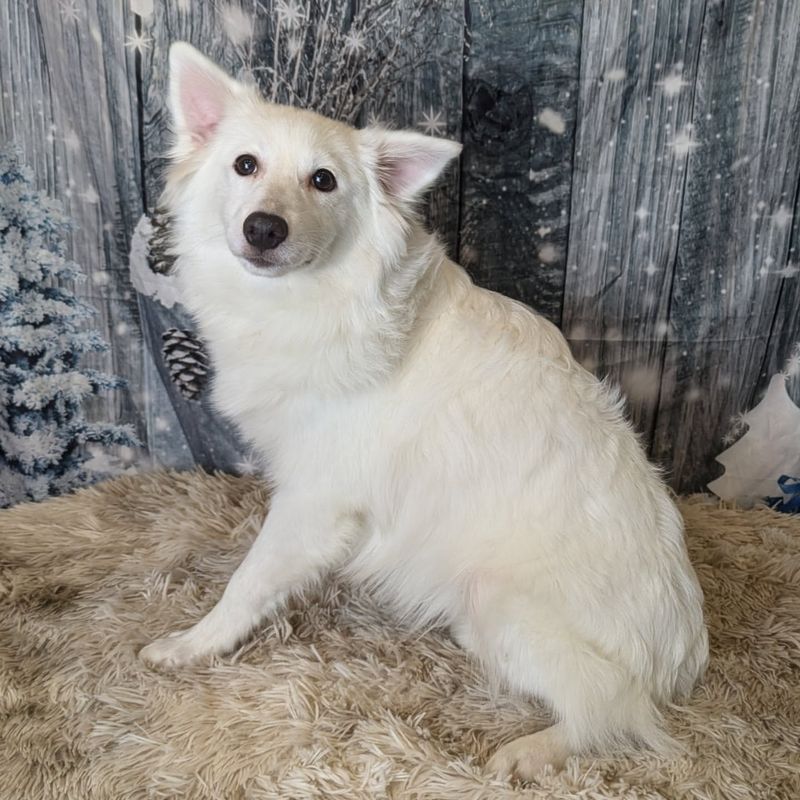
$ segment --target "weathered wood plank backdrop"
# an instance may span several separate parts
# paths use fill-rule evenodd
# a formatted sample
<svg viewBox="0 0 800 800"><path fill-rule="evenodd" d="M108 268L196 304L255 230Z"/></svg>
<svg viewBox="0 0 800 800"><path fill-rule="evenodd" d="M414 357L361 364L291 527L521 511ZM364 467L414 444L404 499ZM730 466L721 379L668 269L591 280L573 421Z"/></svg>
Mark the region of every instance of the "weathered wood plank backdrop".
<svg viewBox="0 0 800 800"><path fill-rule="evenodd" d="M136 461L247 470L251 461L233 433L201 399L187 401L172 384L161 354L161 334L170 327L192 329L181 308L133 290L129 272L131 244L141 216L155 211L168 136L165 96L168 45L186 38L242 79L254 80L274 99L300 104L359 123L375 120L464 140L462 161L430 199L430 218L451 251L479 282L527 302L561 326L584 365L623 384L635 423L679 490L698 489L722 470L715 461L732 417L753 407L770 376L792 361L798 374L800 328L800 4L794 0L460 0L391 2L387 0L123 0L0 0L0 137L18 143L42 186L63 201L78 227L69 245L90 279L77 290L100 310L99 325L113 347L95 365L128 377L130 389L93 403L92 415L134 423L146 445Z"/></svg>

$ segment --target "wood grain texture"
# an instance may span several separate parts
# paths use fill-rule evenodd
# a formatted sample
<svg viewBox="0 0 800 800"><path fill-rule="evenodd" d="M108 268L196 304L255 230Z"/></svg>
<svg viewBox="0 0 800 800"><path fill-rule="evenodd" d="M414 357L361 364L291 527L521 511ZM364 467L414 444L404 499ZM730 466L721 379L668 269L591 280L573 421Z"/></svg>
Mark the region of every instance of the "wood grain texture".
<svg viewBox="0 0 800 800"><path fill-rule="evenodd" d="M575 354L586 367L623 385L636 429L650 435L655 420L679 226L689 148L680 145L691 138L693 91L705 3L661 3L645 11L636 0L608 3L601 0L587 0L584 16L580 90L570 226L569 258L564 301L563 328Z"/></svg>
<svg viewBox="0 0 800 800"><path fill-rule="evenodd" d="M800 180L794 195L792 234L786 262L778 272L780 279L776 311L760 372L748 407L752 408L765 390L771 376L780 370L787 374L787 390L796 404L800 405ZM788 203L784 207L788 209Z"/></svg>
<svg viewBox="0 0 800 800"><path fill-rule="evenodd" d="M45 0L0 3L0 80L3 113L0 119L0 137L17 145L33 171L37 186L59 200L76 226L66 241L67 253L81 268L87 279L74 285L76 295L99 311L92 324L112 346L106 353L86 354L86 365L126 377L130 387L90 400L88 417L132 424L143 434L137 389L141 384L143 361L135 299L128 277L127 256L131 231L141 210L139 153L136 147L136 97L129 92L132 83L125 45L125 12L122 4L90 0L65 7Z"/></svg>
<svg viewBox="0 0 800 800"><path fill-rule="evenodd" d="M670 469L674 487L698 489L722 469L714 463L732 416L752 408L775 371L791 371L790 392L800 402L800 5L796 0L446 0L286 0L214 1L0 0L0 138L19 143L40 187L62 200L77 225L68 250L89 276L77 294L99 309L98 326L114 347L91 364L127 377L132 388L92 402L90 416L134 423L148 446L141 452L165 464L239 470L246 451L233 430L204 403L184 400L174 388L161 357L161 334L167 327L193 328L187 314L132 291L127 266L132 233L142 212L156 208L168 144L166 99L168 46L177 39L187 39L232 74L258 84L269 96L361 124L375 121L464 140L463 160L431 195L428 218L478 283L525 301L561 325L583 364L622 383L637 427L651 439L651 455Z"/></svg>
<svg viewBox="0 0 800 800"><path fill-rule="evenodd" d="M409 128L427 134L461 141L463 116L462 93L465 29L463 0L443 0L424 9L420 22L415 25L416 31L408 40L398 35L398 41L410 64L410 80L396 81L380 106L375 108L369 102L361 121L369 123L371 115L394 128ZM431 193L427 205L427 222L444 243L450 257L457 258L459 231L460 171L456 163L447 170ZM404 17L413 12L406 11Z"/></svg>
<svg viewBox="0 0 800 800"><path fill-rule="evenodd" d="M544 0L534 3L503 0L499 2L467 2L468 32L464 78L464 148L461 176L461 220L459 259L478 283L524 301L556 323L560 323L565 268L580 47L582 0Z"/></svg>
<svg viewBox="0 0 800 800"><path fill-rule="evenodd" d="M699 489L722 471L712 457L719 452L732 415L748 410L761 374L784 278L779 274L789 257L791 229L789 221L800 175L800 70L800 4L790 0L761 3L740 1L708 4L698 70L692 136L698 145L691 151L670 309L668 340L653 452L657 460L670 464L680 489Z"/></svg>

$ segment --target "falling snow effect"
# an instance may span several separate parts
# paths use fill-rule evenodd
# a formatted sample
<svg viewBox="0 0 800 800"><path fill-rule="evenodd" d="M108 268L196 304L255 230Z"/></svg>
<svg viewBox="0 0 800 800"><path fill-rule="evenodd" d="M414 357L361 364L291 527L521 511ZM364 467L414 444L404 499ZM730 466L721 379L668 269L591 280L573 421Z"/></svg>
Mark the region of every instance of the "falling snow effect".
<svg viewBox="0 0 800 800"><path fill-rule="evenodd" d="M668 143L668 147L677 155L682 156L687 155L699 147L701 143L694 138L690 127L686 126L684 130L678 134Z"/></svg>
<svg viewBox="0 0 800 800"><path fill-rule="evenodd" d="M537 120L538 124L556 134L561 136L566 130L566 123L563 116L558 112L551 108L545 108L537 115Z"/></svg>
<svg viewBox="0 0 800 800"><path fill-rule="evenodd" d="M622 67L617 67L607 70L604 75L604 79L609 82L618 82L623 81L626 77L626 72Z"/></svg>
<svg viewBox="0 0 800 800"><path fill-rule="evenodd" d="M139 54L143 54L145 50L149 49L153 42L152 38L143 32L137 31L127 37L125 43L126 48Z"/></svg>
<svg viewBox="0 0 800 800"><path fill-rule="evenodd" d="M292 29L299 27L306 21L307 17L305 12L296 0L278 0L275 5L275 10L280 25Z"/></svg>
<svg viewBox="0 0 800 800"><path fill-rule="evenodd" d="M423 114L422 118L418 124L423 133L433 136L443 136L446 132L446 123L440 111L434 111L432 108Z"/></svg>
<svg viewBox="0 0 800 800"><path fill-rule="evenodd" d="M656 265L653 261L649 261L646 266L644 270L645 274L650 277L655 275L660 271Z"/></svg>
<svg viewBox="0 0 800 800"><path fill-rule="evenodd" d="M80 194L80 198L86 202L93 205L98 203L100 199L99 195L94 187L91 186L86 189Z"/></svg>
<svg viewBox="0 0 800 800"><path fill-rule="evenodd" d="M793 213L785 206L782 204L772 216L772 221L777 228L782 229L789 227L793 219Z"/></svg>
<svg viewBox="0 0 800 800"><path fill-rule="evenodd" d="M343 40L345 53L352 55L358 55L365 49L365 34L361 31L350 31L345 35Z"/></svg>
<svg viewBox="0 0 800 800"><path fill-rule="evenodd" d="M231 4L227 4L221 7L220 14L223 30L228 39L235 45L241 45L247 42L252 38L254 31L254 18L239 6Z"/></svg>
<svg viewBox="0 0 800 800"><path fill-rule="evenodd" d="M263 475L265 471L264 466L259 456L253 452L249 452L235 465L236 471L239 475Z"/></svg>
<svg viewBox="0 0 800 800"><path fill-rule="evenodd" d="M82 14L79 5L78 0L59 0L58 6L60 15L64 23L78 23L81 19Z"/></svg>
<svg viewBox="0 0 800 800"><path fill-rule="evenodd" d="M683 80L681 72L679 70L675 70L656 85L661 87L664 93L668 97L675 97L680 94L683 88L689 84L684 80Z"/></svg>

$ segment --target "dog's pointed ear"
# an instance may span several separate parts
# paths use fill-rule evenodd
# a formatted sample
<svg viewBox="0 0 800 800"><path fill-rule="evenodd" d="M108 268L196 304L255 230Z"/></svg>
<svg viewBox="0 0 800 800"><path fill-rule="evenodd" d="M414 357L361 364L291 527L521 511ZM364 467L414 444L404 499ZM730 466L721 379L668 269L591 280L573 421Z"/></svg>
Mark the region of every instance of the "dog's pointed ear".
<svg viewBox="0 0 800 800"><path fill-rule="evenodd" d="M389 197L402 202L414 201L437 179L449 162L460 154L463 145L453 141L424 135L411 131L393 131L377 128L367 128L361 131L362 140L367 151L369 161L383 190Z"/></svg>
<svg viewBox="0 0 800 800"><path fill-rule="evenodd" d="M239 91L239 84L215 64L186 42L176 42L169 49L169 103L179 144L188 149L204 145L211 137L222 119L229 103Z"/></svg>

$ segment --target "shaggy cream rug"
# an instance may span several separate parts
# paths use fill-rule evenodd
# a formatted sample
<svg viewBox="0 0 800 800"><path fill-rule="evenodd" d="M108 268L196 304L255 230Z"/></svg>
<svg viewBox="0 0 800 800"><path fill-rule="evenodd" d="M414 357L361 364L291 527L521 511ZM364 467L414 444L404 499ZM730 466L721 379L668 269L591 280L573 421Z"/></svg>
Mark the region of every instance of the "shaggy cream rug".
<svg viewBox="0 0 800 800"><path fill-rule="evenodd" d="M135 658L143 643L199 618L214 603L258 528L267 504L267 491L256 480L191 473L158 473L119 479L65 498L0 512L0 799L109 798L313 798L435 800L494 798L800 798L800 520L765 510L741 512L696 497L684 502L690 549L706 594L713 657L707 677L686 709L668 712L669 729L689 748L686 757L663 762L645 754L613 760L572 759L560 775L546 771L536 783L521 786L487 779L480 768L497 744L542 726L548 717L533 703L493 694L477 669L441 631L416 636L397 628L366 595L332 583L264 628L235 655L173 674L149 669Z"/></svg>

